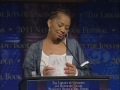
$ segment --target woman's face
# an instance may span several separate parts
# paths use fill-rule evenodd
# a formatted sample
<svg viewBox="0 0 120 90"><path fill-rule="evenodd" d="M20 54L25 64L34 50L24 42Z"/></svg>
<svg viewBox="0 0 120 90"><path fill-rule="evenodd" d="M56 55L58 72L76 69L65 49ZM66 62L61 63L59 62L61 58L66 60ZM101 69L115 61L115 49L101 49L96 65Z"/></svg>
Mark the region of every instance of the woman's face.
<svg viewBox="0 0 120 90"><path fill-rule="evenodd" d="M58 13L56 17L52 19L49 19L48 22L48 26L50 29L49 34L52 38L52 39L56 40L57 38L61 38L61 39L65 38L65 37L69 30L70 24L71 22L70 17L65 14L62 13Z"/></svg>

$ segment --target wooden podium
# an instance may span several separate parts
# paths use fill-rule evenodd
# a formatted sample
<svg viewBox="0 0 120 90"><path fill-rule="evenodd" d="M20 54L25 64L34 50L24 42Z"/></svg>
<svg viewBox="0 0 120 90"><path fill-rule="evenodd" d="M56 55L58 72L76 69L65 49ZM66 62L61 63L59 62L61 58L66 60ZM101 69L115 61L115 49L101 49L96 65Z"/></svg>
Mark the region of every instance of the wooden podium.
<svg viewBox="0 0 120 90"><path fill-rule="evenodd" d="M109 76L75 76L67 77L69 76L65 76L61 77L32 77L26 78L21 81L19 85L19 89L22 90L109 90Z"/></svg>

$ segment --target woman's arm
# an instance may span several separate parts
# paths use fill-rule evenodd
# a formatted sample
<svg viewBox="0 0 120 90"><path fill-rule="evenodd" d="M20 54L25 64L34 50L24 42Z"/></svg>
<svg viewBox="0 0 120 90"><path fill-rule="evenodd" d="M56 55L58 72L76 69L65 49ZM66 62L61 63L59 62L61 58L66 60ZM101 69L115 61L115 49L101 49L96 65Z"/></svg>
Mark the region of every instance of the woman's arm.
<svg viewBox="0 0 120 90"><path fill-rule="evenodd" d="M31 45L28 50L26 54L25 59L23 65L24 73L24 77L28 77L32 76L32 71L36 71L36 67L35 58L36 58L35 51L36 46L35 43Z"/></svg>

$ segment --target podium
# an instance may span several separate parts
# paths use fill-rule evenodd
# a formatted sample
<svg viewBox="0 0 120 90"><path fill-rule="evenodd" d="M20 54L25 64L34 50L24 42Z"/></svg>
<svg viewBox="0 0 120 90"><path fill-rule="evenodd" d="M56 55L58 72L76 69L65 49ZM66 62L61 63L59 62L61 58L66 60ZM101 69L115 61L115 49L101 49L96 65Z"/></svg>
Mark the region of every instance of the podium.
<svg viewBox="0 0 120 90"><path fill-rule="evenodd" d="M109 76L70 76L72 77L64 76L60 77L62 76L58 77L29 77L22 80L19 85L19 89L22 90L109 90Z"/></svg>

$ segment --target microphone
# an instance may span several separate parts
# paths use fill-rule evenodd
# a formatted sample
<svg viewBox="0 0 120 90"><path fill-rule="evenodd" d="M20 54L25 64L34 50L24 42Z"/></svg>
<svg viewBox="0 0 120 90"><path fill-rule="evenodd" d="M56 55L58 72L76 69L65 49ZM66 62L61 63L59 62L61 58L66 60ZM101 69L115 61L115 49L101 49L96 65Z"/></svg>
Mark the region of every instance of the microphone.
<svg viewBox="0 0 120 90"><path fill-rule="evenodd" d="M71 54L76 62L79 64L79 67L76 68L79 68L81 70L89 70L91 74L92 70L91 68L87 66L85 66L89 64L89 61L85 61L84 63L80 64L80 63L73 54L68 47L64 42L61 41L64 39L58 38L57 39L58 42L62 42ZM65 39L66 37L68 35L65 35Z"/></svg>
<svg viewBox="0 0 120 90"><path fill-rule="evenodd" d="M64 34L66 35L62 38L57 38L57 40L56 38L57 42L62 42L67 36L67 34Z"/></svg>
<svg viewBox="0 0 120 90"><path fill-rule="evenodd" d="M55 39L58 41L56 42L62 42L62 39L60 38Z"/></svg>

